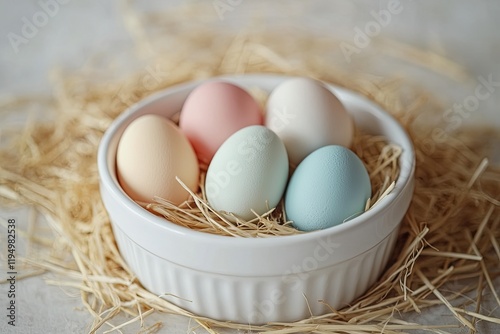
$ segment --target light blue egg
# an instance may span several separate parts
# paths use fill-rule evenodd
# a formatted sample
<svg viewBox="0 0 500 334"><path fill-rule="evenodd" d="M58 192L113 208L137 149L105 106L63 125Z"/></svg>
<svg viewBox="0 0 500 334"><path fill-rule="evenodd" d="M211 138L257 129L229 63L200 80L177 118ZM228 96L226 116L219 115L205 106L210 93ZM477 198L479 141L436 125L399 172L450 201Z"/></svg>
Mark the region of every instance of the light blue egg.
<svg viewBox="0 0 500 334"><path fill-rule="evenodd" d="M287 219L291 220L296 228L303 231L310 231L328 228L342 223L364 212L365 205L371 194L371 186L368 173L363 163L355 153L345 147L336 145L329 145L318 149L307 156L297 167L289 182L285 197L285 208Z"/></svg>

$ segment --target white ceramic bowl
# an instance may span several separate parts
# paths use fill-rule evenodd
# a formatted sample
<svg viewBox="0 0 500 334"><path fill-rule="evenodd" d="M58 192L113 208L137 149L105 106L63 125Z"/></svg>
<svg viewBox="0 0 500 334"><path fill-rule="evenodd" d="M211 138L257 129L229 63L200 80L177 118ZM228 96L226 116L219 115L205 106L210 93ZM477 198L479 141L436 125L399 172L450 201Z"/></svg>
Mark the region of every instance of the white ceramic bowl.
<svg viewBox="0 0 500 334"><path fill-rule="evenodd" d="M343 224L326 229L293 236L262 238L238 238L213 235L195 231L176 225L150 213L132 201L120 188L115 174L115 158L118 141L126 126L134 119L142 115L152 113L171 117L178 113L188 94L202 82L198 81L170 88L152 95L130 108L117 118L103 136L98 153L98 166L102 199L110 217L115 237L122 255L145 288L158 295L169 294L166 299L196 314L216 319L255 324L277 321L296 321L310 316L309 308L315 316L331 311L319 299L338 309L351 302L373 284L384 270L396 240L400 223L409 205L413 193L414 153L411 141L397 121L375 104L355 93L333 86L328 87L335 93L355 119L356 126L369 133L383 135L404 149L400 161L400 174L394 190L371 210ZM291 77L255 74L220 78L247 88L256 87L269 91Z"/></svg>

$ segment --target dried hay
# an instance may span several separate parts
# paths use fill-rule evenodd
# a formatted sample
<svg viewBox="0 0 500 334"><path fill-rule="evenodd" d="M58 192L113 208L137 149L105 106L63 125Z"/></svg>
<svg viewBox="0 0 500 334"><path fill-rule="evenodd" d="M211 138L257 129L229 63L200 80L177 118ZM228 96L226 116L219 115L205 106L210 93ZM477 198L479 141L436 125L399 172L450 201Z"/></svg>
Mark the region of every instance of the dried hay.
<svg viewBox="0 0 500 334"><path fill-rule="evenodd" d="M324 55L337 46L337 42L297 35L293 43L288 43L278 35L256 32L233 37L204 30L182 32L176 41L181 47L176 52L164 53L152 62L168 74L153 87L144 85L144 71L118 83L98 84L91 82L88 72L62 73L56 77L54 98L49 100L22 98L2 102L3 113L35 103L53 111L54 120L50 122L31 122L22 133L13 135L7 130L2 135L3 139L10 138L8 145L0 150L0 198L4 205L30 204L35 206L47 219L56 236L54 241L38 236L39 226L34 226L25 234L29 240L43 244L49 252L47 256L25 258L26 264L59 274L59 279L48 283L79 289L84 307L96 318L91 333L105 325L117 331L135 321L141 321L155 311L186 315L210 332L225 328L277 333L320 332L363 333L397 333L414 329L420 329L441 333L451 327L462 326L474 332L478 322L484 321L500 325L500 319L481 308L483 295L491 293L500 307L498 288L493 285L493 280L499 277L500 249L499 243L500 169L488 165L484 144L495 134L484 129L477 131L467 129L441 140L433 140L431 134L433 124L419 127L415 119L422 114L439 115L445 110L430 95L417 91L410 95L403 91L401 79L387 80L377 78L366 73L353 73L332 62ZM221 74L267 72L309 76L337 84L364 94L395 115L406 128L414 141L417 159L415 196L401 228L396 250L386 271L373 287L349 306L322 316L314 316L295 323L282 323L254 326L217 321L196 316L145 290L124 262L116 247L108 218L100 200L96 164L96 149L102 135L113 119L132 103L157 90L182 82ZM434 305L446 305L456 318L443 324L418 324L401 320L398 314L423 309ZM121 325L113 324L113 317L118 314L129 314L131 320ZM460 282L461 290L446 290L446 284ZM211 51L202 57L193 56L206 46ZM142 330L153 334L161 324L155 324ZM425 53L417 53L416 63L425 63ZM475 291L475 300L463 299L463 295ZM70 260L62 254L71 254Z"/></svg>
<svg viewBox="0 0 500 334"><path fill-rule="evenodd" d="M204 187L206 171L202 170L200 178L200 189L198 193L194 193L179 180L181 184L191 195L187 201L178 206L158 197L151 203L139 203L152 212L159 214L172 222L185 227L202 232L220 235L238 237L254 237L283 236L303 233L293 227L284 214L284 205L282 200L276 208L272 208L262 215L255 214L255 218L248 221L242 220L230 213L225 213L232 216L232 220L211 208L207 200ZM370 176L373 194L368 200L365 207L365 212L374 206L394 188L399 172L398 159L403 151L398 145L387 143L384 137L365 134L356 131L352 148L364 163Z"/></svg>

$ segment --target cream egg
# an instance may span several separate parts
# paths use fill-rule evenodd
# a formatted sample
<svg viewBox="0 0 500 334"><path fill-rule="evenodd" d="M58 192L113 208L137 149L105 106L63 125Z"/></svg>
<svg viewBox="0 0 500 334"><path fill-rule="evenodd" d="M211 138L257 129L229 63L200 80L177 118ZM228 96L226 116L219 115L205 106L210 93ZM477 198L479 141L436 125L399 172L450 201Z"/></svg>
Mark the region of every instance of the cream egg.
<svg viewBox="0 0 500 334"><path fill-rule="evenodd" d="M140 202L151 202L156 195L177 205L188 199L189 194L176 179L177 177L190 189L194 192L198 189L199 177L199 166L194 150L185 136L173 122L166 118L158 115L149 114L140 117L131 122L123 133L119 141L116 160L118 181L125 192L134 200Z"/></svg>
<svg viewBox="0 0 500 334"><path fill-rule="evenodd" d="M354 125L353 120L337 97L326 87L321 82L308 78L295 78L283 82L272 91L267 102L266 110L265 125L276 133L283 141L287 149L291 165L295 167L309 154L321 147L328 145L341 145L349 148L353 139Z"/></svg>

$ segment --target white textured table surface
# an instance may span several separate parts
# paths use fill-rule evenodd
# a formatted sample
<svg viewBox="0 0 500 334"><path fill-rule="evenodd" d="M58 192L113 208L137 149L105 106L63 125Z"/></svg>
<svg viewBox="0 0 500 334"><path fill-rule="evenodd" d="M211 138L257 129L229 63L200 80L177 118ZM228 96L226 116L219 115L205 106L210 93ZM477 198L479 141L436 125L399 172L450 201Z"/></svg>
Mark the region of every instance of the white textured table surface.
<svg viewBox="0 0 500 334"><path fill-rule="evenodd" d="M0 99L13 94L34 93L49 94L48 73L55 66L79 68L94 54L121 53L134 46L119 11L120 1L39 0L14 1L0 0ZM432 1L401 2L402 11L393 17L380 31L380 36L392 38L424 48L431 48L463 65L471 74L471 78L491 78L496 83L492 96L481 102L467 122L486 122L500 126L500 41L499 34L500 2L492 0L479 2L461 1L436 3ZM309 1L279 1L275 2L220 0L234 5L224 13L215 11L206 15L220 16L219 24L236 30L245 25L249 17L258 12L270 27L297 26L335 37L340 37L355 44L355 27L363 27L375 19L370 12L388 8L388 1ZM92 318L83 308L77 291L48 285L43 281L52 277L48 274L17 281L16 286L17 316L15 329L7 324L6 309L8 284L0 284L0 333L83 333L89 330ZM446 82L426 81L428 74L423 70L412 73L414 80L441 94L450 106L472 94L479 81L473 80L459 85L447 86ZM163 320L164 326L160 333L187 333L193 327L188 320L177 316L155 314L147 319L148 324ZM450 319L451 315L442 306L411 317L419 322L440 323L442 319ZM30 211L24 207L14 211L0 208L0 219L15 218L20 229L27 226ZM174 6L182 1L150 1L135 5L138 9ZM480 326L480 333L500 333L500 326ZM1 128L23 119L6 118L0 114ZM1 252L5 253L6 241L4 228L0 226ZM123 333L136 333L139 329L137 323L123 329ZM491 299L484 307L499 316ZM6 276L5 263L2 264L1 280ZM22 254L24 246L21 239L19 246ZM467 333L462 328L452 333ZM497 279L496 285L500 293L500 283ZM383 69L388 76L391 69ZM101 332L110 328L103 326ZM195 333L204 332L196 328ZM3 253L0 259L5 262Z"/></svg>

